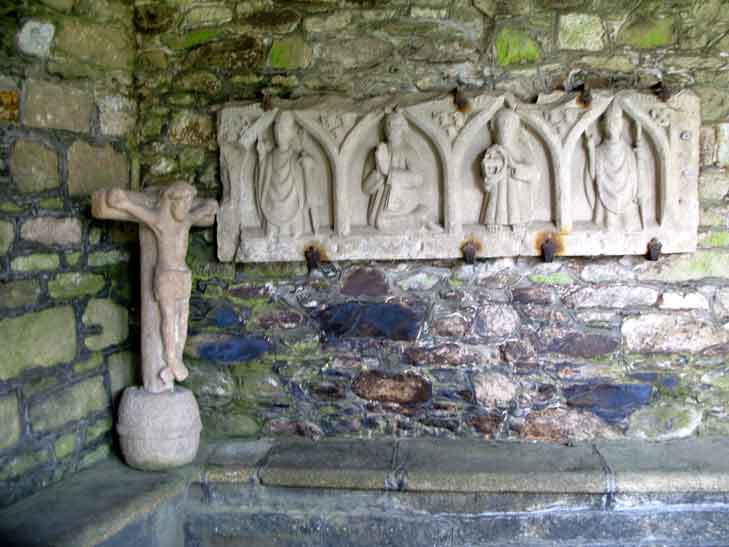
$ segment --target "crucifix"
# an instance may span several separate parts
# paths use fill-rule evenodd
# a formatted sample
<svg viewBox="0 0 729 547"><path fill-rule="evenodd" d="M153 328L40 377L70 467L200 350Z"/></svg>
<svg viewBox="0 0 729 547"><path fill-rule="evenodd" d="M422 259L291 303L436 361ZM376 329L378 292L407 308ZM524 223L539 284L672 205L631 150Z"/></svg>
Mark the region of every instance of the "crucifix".
<svg viewBox="0 0 729 547"><path fill-rule="evenodd" d="M92 215L97 218L137 222L140 226L141 270L142 373L144 389L155 394L174 389L174 380L183 381L189 373L181 360L186 338L191 288L191 274L185 261L191 226L209 226L213 224L218 207L216 200L197 199L195 187L183 182L177 182L168 187L140 192L134 192L117 189L96 191L92 199Z"/></svg>

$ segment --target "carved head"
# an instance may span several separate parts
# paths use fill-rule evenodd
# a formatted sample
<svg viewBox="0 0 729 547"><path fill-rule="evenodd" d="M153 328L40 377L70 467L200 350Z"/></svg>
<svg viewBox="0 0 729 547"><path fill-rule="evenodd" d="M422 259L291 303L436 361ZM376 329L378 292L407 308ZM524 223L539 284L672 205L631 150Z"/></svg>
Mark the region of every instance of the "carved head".
<svg viewBox="0 0 729 547"><path fill-rule="evenodd" d="M273 130L276 143L279 148L286 149L290 146L296 136L296 124L292 112L284 111L279 114L274 126Z"/></svg>
<svg viewBox="0 0 729 547"><path fill-rule="evenodd" d="M401 112L395 111L388 115L385 122L385 130L388 141L393 144L399 144L402 140L403 135L408 126L407 120Z"/></svg>
<svg viewBox="0 0 729 547"><path fill-rule="evenodd" d="M181 181L178 181L166 188L161 194L161 207L169 206L172 217L178 222L182 222L188 214L192 206L192 204L197 192L195 188L189 184Z"/></svg>
<svg viewBox="0 0 729 547"><path fill-rule="evenodd" d="M605 116L605 128L607 138L617 139L622 135L624 126L623 113L622 109L621 109L614 100L607 110Z"/></svg>
<svg viewBox="0 0 729 547"><path fill-rule="evenodd" d="M511 142L517 138L520 125L520 118L514 111L507 109L502 109L496 114L495 118L496 138L497 142L503 144Z"/></svg>

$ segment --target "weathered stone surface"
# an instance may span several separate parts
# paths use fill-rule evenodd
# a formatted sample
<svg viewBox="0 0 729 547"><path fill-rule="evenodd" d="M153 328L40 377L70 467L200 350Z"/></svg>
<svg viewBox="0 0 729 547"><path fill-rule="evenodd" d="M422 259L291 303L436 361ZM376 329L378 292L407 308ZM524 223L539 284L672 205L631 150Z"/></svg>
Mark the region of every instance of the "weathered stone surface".
<svg viewBox="0 0 729 547"><path fill-rule="evenodd" d="M692 405L682 405L675 403L664 403L638 410L630 417L627 435L643 439L662 441L692 436L698 429L701 424L703 414L701 409Z"/></svg>
<svg viewBox="0 0 729 547"><path fill-rule="evenodd" d="M583 280L590 283L619 282L623 282L634 279L635 275L630 268L625 266L619 262L611 262L610 263L590 264L586 265L582 270L580 276Z"/></svg>
<svg viewBox="0 0 729 547"><path fill-rule="evenodd" d="M18 122L20 117L20 92L16 89L0 89L0 121L14 123Z"/></svg>
<svg viewBox="0 0 729 547"><path fill-rule="evenodd" d="M463 345L454 343L452 344L444 344L432 347L415 347L406 349L406 355L408 359L412 364L420 366L459 366L471 363L478 362L478 356L471 352Z"/></svg>
<svg viewBox="0 0 729 547"><path fill-rule="evenodd" d="M117 401L122 391L127 387L137 385L139 376L139 365L138 360L132 352L120 352L110 356L108 362L110 385L112 401Z"/></svg>
<svg viewBox="0 0 729 547"><path fill-rule="evenodd" d="M217 26L228 22L232 19L233 14L231 9L222 4L211 4L207 5L202 5L193 7L185 14L182 25L182 29L190 29L209 26Z"/></svg>
<svg viewBox="0 0 729 547"><path fill-rule="evenodd" d="M389 293L388 285L384 275L380 270L363 268L358 268L348 274L344 282L342 289L342 293L350 296L383 296Z"/></svg>
<svg viewBox="0 0 729 547"><path fill-rule="evenodd" d="M686 313L662 314L651 313L628 318L624 321L621 329L625 345L629 351L642 352L655 352L660 353L687 352L691 353L700 352L715 346L729 343L729 332L714 326L703 319Z"/></svg>
<svg viewBox="0 0 729 547"><path fill-rule="evenodd" d="M282 435L292 437L303 437L315 441L323 438L323 432L319 426L313 422L301 420L275 419L267 422L263 431L265 435Z"/></svg>
<svg viewBox="0 0 729 547"><path fill-rule="evenodd" d="M476 373L472 378L476 400L481 404L490 407L495 407L508 405L517 395L517 384L504 374L493 372Z"/></svg>
<svg viewBox="0 0 729 547"><path fill-rule="evenodd" d="M52 59L62 66L66 64L79 63L97 66L106 70L131 70L134 58L135 46L132 35L124 28L96 23L71 17L67 17L62 20L54 45ZM70 74L84 75L84 71L78 72L74 66Z"/></svg>
<svg viewBox="0 0 729 547"><path fill-rule="evenodd" d="M599 16L593 15L570 13L572 14L562 14L559 18L558 41L560 48L571 50L583 50L596 51L601 50L604 46L604 37L605 31L603 27L602 21Z"/></svg>
<svg viewBox="0 0 729 547"><path fill-rule="evenodd" d="M38 80L28 80L26 84L23 123L33 127L56 129L62 129L79 132L86 132L90 130L94 108L93 98L90 94L68 85L54 83Z"/></svg>
<svg viewBox="0 0 729 547"><path fill-rule="evenodd" d="M31 405L29 414L32 427L34 431L46 431L58 428L69 422L75 421L107 408L109 404L109 398L103 383L103 377L96 376L65 388L44 401Z"/></svg>
<svg viewBox="0 0 729 547"><path fill-rule="evenodd" d="M523 304L550 305L557 302L558 298L553 289L546 287L541 287L518 288L512 291L512 296L514 303Z"/></svg>
<svg viewBox="0 0 729 547"><path fill-rule="evenodd" d="M344 69L351 69L360 66L368 66L387 56L392 50L392 45L385 41L374 37L362 37L352 40L339 38L335 40L327 42L321 45L320 55L322 59Z"/></svg>
<svg viewBox="0 0 729 547"><path fill-rule="evenodd" d="M307 32L319 33L322 32L333 32L345 28L349 25L352 18L352 13L345 11L336 13L323 15L316 15L305 18L304 27Z"/></svg>
<svg viewBox="0 0 729 547"><path fill-rule="evenodd" d="M128 309L108 299L93 299L88 303L82 319L85 326L101 327L101 334L87 335L85 339L86 347L93 351L104 349L110 346L118 344L126 340L129 332L129 324Z"/></svg>
<svg viewBox="0 0 729 547"><path fill-rule="evenodd" d="M87 295L96 295L105 285L105 280L104 276L90 273L73 272L67 273L60 273L48 283L48 288L50 296L55 299L63 299L74 298Z"/></svg>
<svg viewBox="0 0 729 547"><path fill-rule="evenodd" d="M82 141L76 141L70 148L68 153L69 191L72 196L83 196L88 195L99 189L112 188L127 188L129 184L129 167L128 162L124 155L116 151L111 145L99 146L94 146Z"/></svg>
<svg viewBox="0 0 729 547"><path fill-rule="evenodd" d="M24 53L42 58L48 57L50 50L51 43L55 33L55 28L53 24L37 20L30 20L25 22L17 38L18 47Z"/></svg>
<svg viewBox="0 0 729 547"><path fill-rule="evenodd" d="M266 59L266 47L259 39L248 36L243 36L235 40L229 40L202 45L192 50L187 56L184 63L187 68L196 68L209 70L213 68L229 73L237 73L256 70L262 66Z"/></svg>
<svg viewBox="0 0 729 547"><path fill-rule="evenodd" d="M500 65L509 65L535 62L541 58L541 51L539 46L528 32L518 29L504 27L497 35L495 44L497 59Z"/></svg>
<svg viewBox="0 0 729 547"><path fill-rule="evenodd" d="M641 306L653 306L657 301L659 294L657 290L650 287L636 286L607 286L609 287L594 288L588 287L580 289L572 293L565 298L565 303L576 308L598 307L619 308L623 308Z"/></svg>
<svg viewBox="0 0 729 547"><path fill-rule="evenodd" d="M701 200L722 200L729 192L729 177L725 170L711 169L703 169L699 178L699 196Z"/></svg>
<svg viewBox="0 0 729 547"><path fill-rule="evenodd" d="M423 319L422 314L404 305L391 303L345 303L330 306L321 312L318 317L322 329L328 337L363 337L386 338L394 340L415 340L422 327Z"/></svg>
<svg viewBox="0 0 729 547"><path fill-rule="evenodd" d="M0 255L3 255L7 253L11 247L14 241L15 237L15 229L14 225L10 222L6 221L0 221Z"/></svg>
<svg viewBox="0 0 729 547"><path fill-rule="evenodd" d="M648 384L576 384L565 388L564 392L568 405L579 408L588 409L609 423L619 422L650 401L652 393L652 386Z"/></svg>
<svg viewBox="0 0 729 547"><path fill-rule="evenodd" d="M115 136L122 136L131 132L134 128L137 117L137 106L135 102L127 97L120 95L111 95L102 97L96 102L99 110L99 122L102 135Z"/></svg>
<svg viewBox="0 0 729 547"><path fill-rule="evenodd" d="M176 11L174 7L169 5L157 3L152 4L138 5L134 7L134 23L136 28L145 33L153 33L165 31L173 24Z"/></svg>
<svg viewBox="0 0 729 547"><path fill-rule="evenodd" d="M500 416L477 416L469 419L469 424L480 433L484 435L486 439L492 439L496 437L503 421Z"/></svg>
<svg viewBox="0 0 729 547"><path fill-rule="evenodd" d="M212 142L214 137L213 124L212 120L210 116L189 111L183 111L178 113L174 116L170 126L169 133L170 140L174 143L195 146L206 145Z"/></svg>
<svg viewBox="0 0 729 547"><path fill-rule="evenodd" d="M470 323L463 315L456 313L455 313L444 316L437 317L431 322L430 326L432 333L437 336L448 337L460 337L465 336L468 332L470 327Z"/></svg>
<svg viewBox="0 0 729 547"><path fill-rule="evenodd" d="M642 49L648 49L667 46L671 44L674 40L674 28L675 24L672 17L647 17L639 16L629 23L625 25L617 35L616 40L618 44L631 46Z"/></svg>
<svg viewBox="0 0 729 547"><path fill-rule="evenodd" d="M729 289L725 288L721 288L716 292L714 306L714 310L716 314L719 318L724 318L729 316Z"/></svg>
<svg viewBox="0 0 729 547"><path fill-rule="evenodd" d="M30 241L44 245L71 245L81 243L82 227L80 220L76 218L37 217L29 220L23 223L21 227L21 238L25 240Z"/></svg>
<svg viewBox="0 0 729 547"><path fill-rule="evenodd" d="M0 450L10 448L19 441L22 431L20 420L18 401L15 393L11 392L10 394L0 397Z"/></svg>
<svg viewBox="0 0 729 547"><path fill-rule="evenodd" d="M521 321L516 311L509 305L497 305L488 305L481 307L474 323L474 332L481 336L495 336L499 337L508 336L514 333L521 326Z"/></svg>
<svg viewBox="0 0 729 547"><path fill-rule="evenodd" d="M190 338L187 343L186 352L194 354L200 358L209 361L220 363L234 363L247 362L258 358L273 349L271 342L266 338L259 336L228 336L224 335L215 337Z"/></svg>
<svg viewBox="0 0 729 547"><path fill-rule="evenodd" d="M57 187L60 183L58 167L58 157L55 151L42 143L27 139L19 139L12 147L10 167L13 178L19 191L23 193L39 192Z"/></svg>
<svg viewBox="0 0 729 547"><path fill-rule="evenodd" d="M352 390L358 396L365 399L402 404L416 404L428 401L432 396L432 387L430 383L420 376L413 373L407 373L390 375L377 371L368 371L360 374L352 384Z"/></svg>
<svg viewBox="0 0 729 547"><path fill-rule="evenodd" d="M602 420L592 413L562 408L555 408L529 413L521 432L521 436L524 440L562 443L570 441L581 441L599 438L614 438L618 435Z"/></svg>
<svg viewBox="0 0 729 547"><path fill-rule="evenodd" d="M665 292L660 297L658 305L659 309L692 310L709 310L709 303L706 297L702 294L697 292L691 293Z"/></svg>
<svg viewBox="0 0 729 547"><path fill-rule="evenodd" d="M313 57L313 49L306 43L302 37L297 35L275 41L272 46L269 55L269 63L272 69L289 70L295 70L304 68L311 64Z"/></svg>
<svg viewBox="0 0 729 547"><path fill-rule="evenodd" d="M133 387L124 391L119 407L117 427L122 453L127 464L137 469L150 471L170 468L190 463L194 460L199 446L200 434L202 426L198 406L194 396L189 390L179 387L175 390L154 393L142 388Z"/></svg>
<svg viewBox="0 0 729 547"><path fill-rule="evenodd" d="M430 291L441 281L450 277L450 270L437 268L425 268L401 279L396 283L402 290L419 291Z"/></svg>
<svg viewBox="0 0 729 547"><path fill-rule="evenodd" d="M613 336L587 333L569 333L561 337L551 339L547 345L547 351L576 357L589 358L595 357L612 353L619 349L620 345L620 339Z"/></svg>
<svg viewBox="0 0 729 547"><path fill-rule="evenodd" d="M18 272L24 272L48 270L54 270L59 268L60 262L59 258L57 254L47 254L37 253L34 254L16 257L11 262L11 270Z"/></svg>
<svg viewBox="0 0 729 547"><path fill-rule="evenodd" d="M7 308L26 306L35 303L41 292L40 286L37 280L19 280L15 281L0 282L0 307L9 307Z"/></svg>
<svg viewBox="0 0 729 547"><path fill-rule="evenodd" d="M656 262L647 262L639 269L638 280L643 281L680 282L699 280L715 277L722 278L729 269L729 254L718 250L700 250L691 254L673 255Z"/></svg>

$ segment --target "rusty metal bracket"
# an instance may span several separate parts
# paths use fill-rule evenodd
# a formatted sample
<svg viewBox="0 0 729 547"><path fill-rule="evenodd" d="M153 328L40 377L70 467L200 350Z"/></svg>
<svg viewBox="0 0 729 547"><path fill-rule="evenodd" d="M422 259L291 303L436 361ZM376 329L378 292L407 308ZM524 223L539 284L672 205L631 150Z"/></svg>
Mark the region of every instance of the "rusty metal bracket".
<svg viewBox="0 0 729 547"><path fill-rule="evenodd" d="M648 244L647 247L646 259L650 261L656 261L660 258L662 246L662 243L656 238L652 238Z"/></svg>
<svg viewBox="0 0 729 547"><path fill-rule="evenodd" d="M558 249L558 246L555 240L551 237L547 237L542 243L541 246L542 258L545 263L549 263L553 262Z"/></svg>
<svg viewBox="0 0 729 547"><path fill-rule="evenodd" d="M319 269L322 259L322 255L320 250L314 245L310 245L304 249L304 255L308 271L310 273L314 270Z"/></svg>
<svg viewBox="0 0 729 547"><path fill-rule="evenodd" d="M482 250L482 246L480 242L472 237L463 242L460 248L463 258L464 262L469 265L473 265L475 262L476 255Z"/></svg>

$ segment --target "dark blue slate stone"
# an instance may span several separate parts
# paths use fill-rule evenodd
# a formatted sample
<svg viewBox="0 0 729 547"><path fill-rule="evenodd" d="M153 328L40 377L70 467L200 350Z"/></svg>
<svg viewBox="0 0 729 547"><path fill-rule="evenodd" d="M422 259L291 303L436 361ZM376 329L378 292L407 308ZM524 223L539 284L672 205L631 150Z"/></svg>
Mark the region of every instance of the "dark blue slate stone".
<svg viewBox="0 0 729 547"><path fill-rule="evenodd" d="M233 363L246 362L257 358L272 349L271 343L266 339L262 337L244 336L233 336L219 341L205 343L200 346L198 353L201 359L217 362L226 363Z"/></svg>
<svg viewBox="0 0 729 547"><path fill-rule="evenodd" d="M620 342L618 338L612 336L596 334L570 333L563 337L554 339L550 341L547 347L547 351L576 357L589 358L612 353L618 348Z"/></svg>
<svg viewBox="0 0 729 547"><path fill-rule="evenodd" d="M577 384L565 388L564 392L568 405L575 407L589 409L610 424L620 422L640 407L649 403L652 393L652 386L648 384Z"/></svg>
<svg viewBox="0 0 729 547"><path fill-rule="evenodd" d="M228 306L218 306L211 311L212 319L215 325L220 328L223 328L235 326L241 323L241 318L234 308Z"/></svg>
<svg viewBox="0 0 729 547"><path fill-rule="evenodd" d="M350 302L331 306L322 311L319 316L320 326L328 337L362 337L385 338L393 340L412 340L416 339L423 322L423 316L412 309L399 304L391 303L354 303Z"/></svg>

